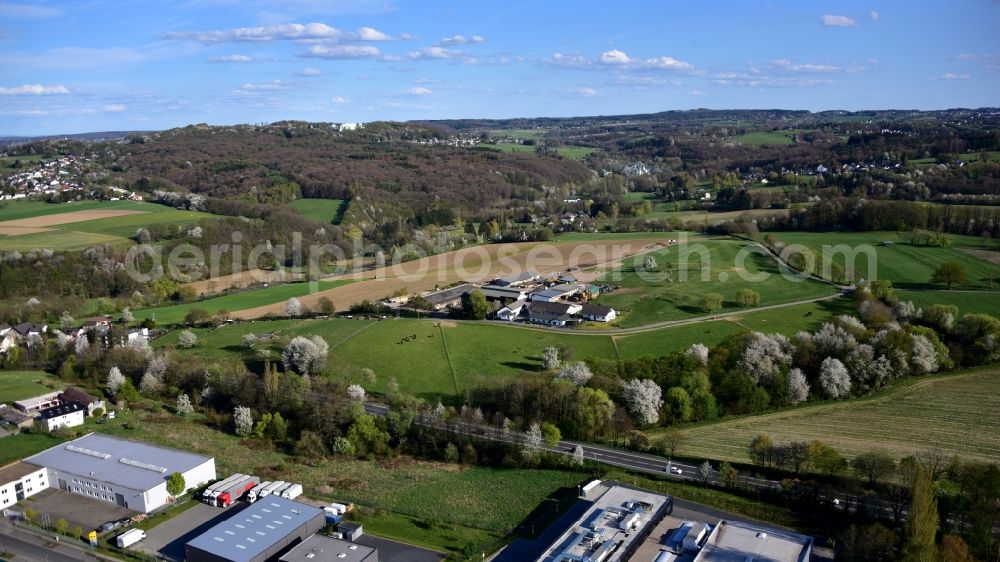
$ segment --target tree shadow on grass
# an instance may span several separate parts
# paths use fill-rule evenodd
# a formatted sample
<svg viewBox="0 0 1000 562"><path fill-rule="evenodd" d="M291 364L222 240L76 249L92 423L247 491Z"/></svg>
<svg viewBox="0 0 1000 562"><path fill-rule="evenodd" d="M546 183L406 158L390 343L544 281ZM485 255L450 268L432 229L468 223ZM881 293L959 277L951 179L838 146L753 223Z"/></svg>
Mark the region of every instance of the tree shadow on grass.
<svg viewBox="0 0 1000 562"><path fill-rule="evenodd" d="M541 372L545 369L540 364L524 362L514 361L508 361L506 362L502 362L501 365L514 369L525 371L534 372Z"/></svg>

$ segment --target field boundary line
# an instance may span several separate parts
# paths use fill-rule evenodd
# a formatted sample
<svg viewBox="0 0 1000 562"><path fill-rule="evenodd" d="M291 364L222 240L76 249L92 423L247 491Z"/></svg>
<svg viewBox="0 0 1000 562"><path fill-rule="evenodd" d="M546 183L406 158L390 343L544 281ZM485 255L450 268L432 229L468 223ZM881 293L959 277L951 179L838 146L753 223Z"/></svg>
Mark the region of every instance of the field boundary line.
<svg viewBox="0 0 1000 562"><path fill-rule="evenodd" d="M456 396L458 396L459 392L457 380L457 375L451 358L443 328L440 322L435 323L435 324L439 331L444 351L449 367L453 381Z"/></svg>
<svg viewBox="0 0 1000 562"><path fill-rule="evenodd" d="M329 347L332 349L341 345L355 336L377 324L377 321L373 321L353 332L334 343Z"/></svg>
<svg viewBox="0 0 1000 562"><path fill-rule="evenodd" d="M622 363L623 359L618 345L616 336L611 334L610 338L617 357L619 363Z"/></svg>

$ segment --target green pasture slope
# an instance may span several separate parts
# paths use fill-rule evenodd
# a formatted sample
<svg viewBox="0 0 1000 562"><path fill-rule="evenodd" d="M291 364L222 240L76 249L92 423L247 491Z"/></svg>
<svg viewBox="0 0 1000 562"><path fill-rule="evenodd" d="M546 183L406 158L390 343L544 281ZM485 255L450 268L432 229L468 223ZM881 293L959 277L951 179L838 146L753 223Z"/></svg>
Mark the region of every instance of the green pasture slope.
<svg viewBox="0 0 1000 562"><path fill-rule="evenodd" d="M954 244L950 247L913 246L904 241L900 232L868 232L864 233L832 232L821 233L791 232L782 232L775 235L788 244L801 244L812 250L817 257L817 269L824 246L844 245L852 249L858 256L853 260L857 278L871 279L873 272L878 279L890 279L897 288L910 289L930 289L943 288L929 283L930 278L936 268L946 262L956 262L962 265L968 281L953 288L972 290L991 290L991 280L1000 280L1000 266L961 251L961 248L981 248L982 242L978 237L953 236ZM843 252L834 254L833 258L838 264L845 265L845 256ZM869 263L865 251L872 251L877 258L874 263ZM892 245L882 245L890 241Z"/></svg>
<svg viewBox="0 0 1000 562"><path fill-rule="evenodd" d="M796 281L782 276L775 259L757 252L746 252L747 242L728 238L708 239L699 238L627 260L619 279L614 272L607 274L601 283L620 286L614 291L600 296L596 302L611 306L622 313L621 327L632 327L705 315L706 311L700 305L705 293L718 293L724 297L723 313L740 309L734 299L739 289L748 287L760 293L760 306L805 300L830 295L835 289L829 285L812 280ZM638 272L648 254L654 257L659 269L659 280ZM672 268L671 281L665 274L668 263ZM686 280L681 271L686 268Z"/></svg>
<svg viewBox="0 0 1000 562"><path fill-rule="evenodd" d="M757 146L766 145L785 145L792 144L793 137L801 131L754 131L735 137L735 141L742 144Z"/></svg>
<svg viewBox="0 0 1000 562"><path fill-rule="evenodd" d="M330 199L323 199L305 198L295 200L287 203L287 206L309 219L321 223L327 223L338 224L340 223L347 208L348 200Z"/></svg>
<svg viewBox="0 0 1000 562"><path fill-rule="evenodd" d="M50 375L41 371L0 371L0 403L8 403L52 392L56 389L60 389L66 385L60 383Z"/></svg>
<svg viewBox="0 0 1000 562"><path fill-rule="evenodd" d="M311 293L309 281L276 285L255 289L250 289L197 301L180 304L135 310L134 315L138 322L153 316L158 325L171 325L183 322L186 315L193 309L202 309L214 315L220 310L237 311L282 302L294 297L301 297ZM339 280L335 281L319 281L319 292L351 283L353 280Z"/></svg>

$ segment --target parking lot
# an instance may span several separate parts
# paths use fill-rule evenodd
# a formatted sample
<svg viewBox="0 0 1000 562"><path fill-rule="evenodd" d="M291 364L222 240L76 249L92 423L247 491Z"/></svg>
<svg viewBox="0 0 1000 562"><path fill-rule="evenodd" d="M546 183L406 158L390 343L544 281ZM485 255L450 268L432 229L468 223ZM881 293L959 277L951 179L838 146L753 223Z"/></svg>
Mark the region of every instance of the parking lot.
<svg viewBox="0 0 1000 562"><path fill-rule="evenodd" d="M365 534L355 541L358 544L378 549L378 558L380 562L438 562L444 559L446 555L434 551Z"/></svg>
<svg viewBox="0 0 1000 562"><path fill-rule="evenodd" d="M125 508L108 502L93 499L61 490L49 488L32 496L24 503L25 507L31 509L40 514L47 514L52 522L60 518L65 518L69 522L71 529L74 525L78 525L86 532L96 529L105 522L134 516L138 513Z"/></svg>
<svg viewBox="0 0 1000 562"><path fill-rule="evenodd" d="M228 508L220 508L200 503L177 516L160 524L148 531L146 539L136 545L135 549L154 555L158 554L168 559L177 560L183 560L185 556L184 545L213 526L237 513L248 504L238 501Z"/></svg>

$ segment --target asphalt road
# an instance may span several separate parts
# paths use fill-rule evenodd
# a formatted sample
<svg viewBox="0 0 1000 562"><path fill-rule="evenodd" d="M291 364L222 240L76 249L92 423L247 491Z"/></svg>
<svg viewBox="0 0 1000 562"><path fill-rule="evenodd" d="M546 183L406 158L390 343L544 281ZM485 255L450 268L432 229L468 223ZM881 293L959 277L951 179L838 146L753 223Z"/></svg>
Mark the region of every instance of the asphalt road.
<svg viewBox="0 0 1000 562"><path fill-rule="evenodd" d="M4 552L14 555L16 560L23 560L37 562L73 562L105 560L86 551L85 547L70 546L63 541L57 543L50 538L44 536L40 536L31 530L23 529L4 521L0 525L0 557Z"/></svg>

